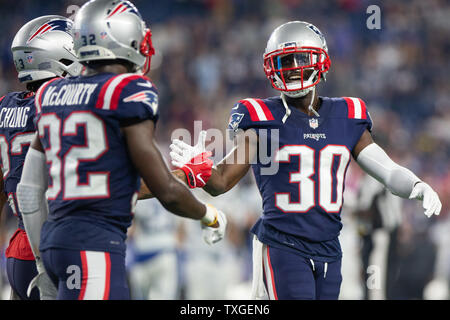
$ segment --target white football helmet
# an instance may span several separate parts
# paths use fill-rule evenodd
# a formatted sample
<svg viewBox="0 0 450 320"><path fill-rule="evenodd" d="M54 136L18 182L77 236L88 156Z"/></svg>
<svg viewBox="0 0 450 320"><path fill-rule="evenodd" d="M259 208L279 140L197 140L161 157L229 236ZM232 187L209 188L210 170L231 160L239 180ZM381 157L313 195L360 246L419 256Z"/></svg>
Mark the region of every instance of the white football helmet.
<svg viewBox="0 0 450 320"><path fill-rule="evenodd" d="M88 64L90 61L119 60L125 60L130 62L134 67L134 71L141 71L145 74L150 68L151 57L155 52L151 39L151 30L146 25L136 7L130 1L112 0L91 0L82 6L76 15L74 23L74 28L75 50L80 62Z"/></svg>
<svg viewBox="0 0 450 320"><path fill-rule="evenodd" d="M265 74L275 89L281 91L287 96L294 98L304 96L310 92L322 79L326 80L326 76L331 64L328 54L328 49L325 39L319 29L310 23L299 21L293 21L284 24L276 28L272 33L267 43L264 55L264 66Z"/></svg>
<svg viewBox="0 0 450 320"><path fill-rule="evenodd" d="M23 83L28 83L59 76L65 77L67 75L76 76L82 71L82 65L78 63L73 46L72 25L72 21L64 17L55 15L49 15L36 18L22 26L15 36L11 47L13 58L18 74L19 81Z"/></svg>

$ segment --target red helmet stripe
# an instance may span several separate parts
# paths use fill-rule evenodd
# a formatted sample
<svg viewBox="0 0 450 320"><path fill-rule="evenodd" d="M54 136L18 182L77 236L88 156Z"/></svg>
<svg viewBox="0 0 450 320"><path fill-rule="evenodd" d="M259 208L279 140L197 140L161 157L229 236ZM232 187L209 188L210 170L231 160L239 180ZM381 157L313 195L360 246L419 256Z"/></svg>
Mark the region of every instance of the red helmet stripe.
<svg viewBox="0 0 450 320"><path fill-rule="evenodd" d="M117 13L117 11L121 8L125 6L123 4L119 4L116 8L116 9L113 10L107 17L107 19L111 17L112 16Z"/></svg>
<svg viewBox="0 0 450 320"><path fill-rule="evenodd" d="M28 39L27 43L28 42L29 42L33 39L40 34L43 29L49 27L49 26L47 23L43 25Z"/></svg>

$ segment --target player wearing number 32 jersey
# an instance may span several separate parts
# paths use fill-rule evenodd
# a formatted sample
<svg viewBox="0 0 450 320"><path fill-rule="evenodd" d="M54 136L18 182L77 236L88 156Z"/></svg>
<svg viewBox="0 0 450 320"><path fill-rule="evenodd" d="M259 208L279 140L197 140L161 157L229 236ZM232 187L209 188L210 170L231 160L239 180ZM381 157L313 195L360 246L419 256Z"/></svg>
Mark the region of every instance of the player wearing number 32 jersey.
<svg viewBox="0 0 450 320"><path fill-rule="evenodd" d="M429 185L423 182L410 171L393 162L379 146L374 143L371 136L372 124L370 115L363 100L351 97L333 98L318 96L316 86L326 75L331 65L325 40L321 32L312 24L294 21L282 25L274 30L268 41L264 58L264 70L273 87L282 92L280 96L263 99L250 98L241 100L232 108L228 128L234 136L237 148L215 167L204 189L212 195L218 195L229 190L244 176L251 166L263 201L263 213L251 230L255 236L253 244L253 298L288 299L337 299L340 291L342 253L338 237L342 226L341 220L345 175L352 156L363 169L381 182L393 193L402 197L422 200L426 216L440 213L441 205L438 196ZM184 161L203 148L192 147L179 140L174 140L171 146L172 163L180 168L189 167ZM266 160L262 151L266 145L270 158Z"/></svg>
<svg viewBox="0 0 450 320"><path fill-rule="evenodd" d="M174 214L198 220L205 226L205 241L218 242L224 235L226 218L219 210L198 201L185 186L171 175L153 139L153 131L158 118L158 95L155 87L149 79L143 75L149 71L151 57L154 53L150 32L134 5L127 1L95 0L87 3L79 10L74 22L74 46L80 62L87 67L82 76L51 80L42 85L35 96L37 137L33 141L25 161L23 173L17 191L19 205L26 214L25 225L30 234L40 234L40 241L32 241L32 247L38 247L37 254L42 257L48 276L58 289L57 299L130 299L125 267L126 234L131 222L140 187L141 177L163 206ZM43 225L38 221L46 209L41 203L45 191L48 201L48 218Z"/></svg>

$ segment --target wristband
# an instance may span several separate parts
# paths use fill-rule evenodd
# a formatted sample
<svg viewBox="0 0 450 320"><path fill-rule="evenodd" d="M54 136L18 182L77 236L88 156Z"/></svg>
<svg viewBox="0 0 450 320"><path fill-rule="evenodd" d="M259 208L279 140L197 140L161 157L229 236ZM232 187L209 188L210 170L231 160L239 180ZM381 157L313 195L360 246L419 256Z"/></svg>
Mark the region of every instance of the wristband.
<svg viewBox="0 0 450 320"><path fill-rule="evenodd" d="M194 173L192 169L185 165L181 168L180 169L185 173L187 182L189 187L192 188L196 188L196 181L194 175Z"/></svg>
<svg viewBox="0 0 450 320"><path fill-rule="evenodd" d="M206 208L206 212L204 216L201 220L202 223L209 227L210 227L216 224L218 220L218 214L216 209L212 206L208 204L205 204Z"/></svg>

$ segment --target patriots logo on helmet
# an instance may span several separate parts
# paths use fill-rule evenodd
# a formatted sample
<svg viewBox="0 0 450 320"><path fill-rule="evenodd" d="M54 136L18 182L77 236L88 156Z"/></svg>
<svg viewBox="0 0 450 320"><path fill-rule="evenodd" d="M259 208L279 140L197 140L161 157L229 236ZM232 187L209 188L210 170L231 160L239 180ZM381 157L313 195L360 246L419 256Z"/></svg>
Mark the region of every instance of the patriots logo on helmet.
<svg viewBox="0 0 450 320"><path fill-rule="evenodd" d="M317 34L325 45L325 42L326 44L325 39L323 35L318 28L311 24L309 24L308 27L309 28Z"/></svg>
<svg viewBox="0 0 450 320"><path fill-rule="evenodd" d="M40 27L31 35L27 41L27 43L31 42L33 39L46 33L52 31L62 31L71 34L70 31L72 27L72 23L71 22L67 20L56 19L50 21L46 23Z"/></svg>
<svg viewBox="0 0 450 320"><path fill-rule="evenodd" d="M232 113L229 120L229 128L230 128L234 131L236 131L238 128L239 123L241 122L244 116L244 114L240 113Z"/></svg>
<svg viewBox="0 0 450 320"><path fill-rule="evenodd" d="M142 18L136 7L131 3L127 1L123 1L125 2L120 2L108 15L106 18L107 19L111 18L113 16L126 12L133 13L137 15L141 18Z"/></svg>
<svg viewBox="0 0 450 320"><path fill-rule="evenodd" d="M156 94L152 91L148 90L145 90L131 95L125 98L124 98L123 102L141 102L147 105L152 109L155 114L158 106L158 98Z"/></svg>

